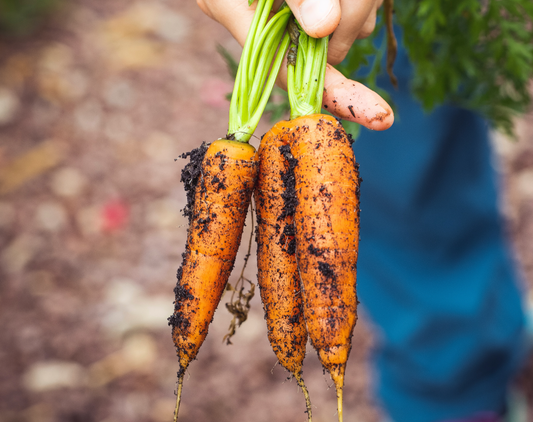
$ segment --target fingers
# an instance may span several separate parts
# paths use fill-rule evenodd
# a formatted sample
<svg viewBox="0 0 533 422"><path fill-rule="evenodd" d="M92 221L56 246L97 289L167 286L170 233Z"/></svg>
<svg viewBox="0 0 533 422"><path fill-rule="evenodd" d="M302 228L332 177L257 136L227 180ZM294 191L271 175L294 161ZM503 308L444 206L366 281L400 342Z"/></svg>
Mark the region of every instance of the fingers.
<svg viewBox="0 0 533 422"><path fill-rule="evenodd" d="M309 35L317 38L329 35L334 32L328 48L328 62L334 64L340 63L346 55L356 38L363 38L369 35L375 27L376 11L383 0L286 0L296 18ZM245 43L248 29L253 19L256 2L249 6L247 1L238 1L228 2L204 0L197 0L198 5L206 14L226 27L241 46ZM280 0L276 0L274 6L279 6Z"/></svg>
<svg viewBox="0 0 533 422"><path fill-rule="evenodd" d="M338 27L333 34L328 47L328 62L335 65L341 62L345 57L353 43L358 38L363 38L371 33L375 26L376 12L379 0L361 0L357 1L349 0L341 0L342 18Z"/></svg>
<svg viewBox="0 0 533 422"><path fill-rule="evenodd" d="M294 15L304 30L310 36L316 38L321 38L331 34L337 27L341 19L341 8L339 0L286 0Z"/></svg>
<svg viewBox="0 0 533 422"><path fill-rule="evenodd" d="M360 30L357 36L357 39L363 39L369 37L375 29L376 24L377 8L378 10L379 6L377 3L369 15L366 21Z"/></svg>
<svg viewBox="0 0 533 422"><path fill-rule="evenodd" d="M358 123L370 129L379 131L387 129L394 123L394 115L392 110L388 104L376 93L360 83L345 78L341 73L331 66L327 65L323 103L323 107L336 116L340 118Z"/></svg>
<svg viewBox="0 0 533 422"><path fill-rule="evenodd" d="M394 123L394 115L392 109L384 99L376 93L360 83L346 78L338 71L330 65L327 65L325 79L325 86L323 100L323 107L335 116L339 118L358 123L369 129L380 131L388 129ZM287 73L286 58L278 76L277 83L280 87L286 90L286 81Z"/></svg>
<svg viewBox="0 0 533 422"><path fill-rule="evenodd" d="M339 64L345 57L354 41L358 38L368 37L375 27L376 11L383 0L286 0L297 20L308 35L318 38L333 34L328 51L328 63Z"/></svg>
<svg viewBox="0 0 533 422"><path fill-rule="evenodd" d="M342 0L343 18L341 25L337 26L340 19L340 8L338 0L286 0L294 14L309 35L320 37L325 36L336 30L329 47L328 62L337 63L343 59L355 39L370 33L375 24L375 13L382 0L360 0L356 3L351 0ZM328 64L326 72L323 102L325 109L340 118L356 122L370 129L377 130L385 130L393 124L394 116L391 108L379 95L360 83L348 79ZM249 8L247 1L225 2L212 2L208 0L197 0L198 4L205 13L225 26L240 44L244 45L249 27L253 19L255 3ZM277 84L286 90L286 57L277 79ZM350 41L344 41L344 37L352 37ZM304 27L306 21L310 28Z"/></svg>

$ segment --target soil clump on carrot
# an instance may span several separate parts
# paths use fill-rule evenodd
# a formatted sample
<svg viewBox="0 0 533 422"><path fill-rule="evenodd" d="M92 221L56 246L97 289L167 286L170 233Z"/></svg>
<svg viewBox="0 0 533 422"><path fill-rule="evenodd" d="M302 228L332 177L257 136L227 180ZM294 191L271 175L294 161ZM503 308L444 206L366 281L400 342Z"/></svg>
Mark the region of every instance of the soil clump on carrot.
<svg viewBox="0 0 533 422"><path fill-rule="evenodd" d="M209 145L204 142L199 147L184 153L178 157L185 159L190 157L189 163L185 165L182 171L180 180L183 184L186 193L187 203L182 212L185 217L187 217L190 225L192 219L195 199L195 189L201 174L201 168L203 160Z"/></svg>
<svg viewBox="0 0 533 422"><path fill-rule="evenodd" d="M290 150L290 145L283 145L279 147L279 151L286 161L287 165L286 171L280 172L281 179L283 184L284 190L281 195L284 202L284 205L281 213L278 218L279 221L288 216L294 216L298 202L295 188L296 184L294 170L298 163L298 160L294 158Z"/></svg>
<svg viewBox="0 0 533 422"><path fill-rule="evenodd" d="M296 228L293 220L298 201L296 195L296 183L294 171L298 161L292 156L290 148L279 136L283 128L276 126L262 139L258 152L258 158L260 165L258 180L255 190L256 209L258 225L256 238L258 246L258 281L267 323L269 341L281 365L292 373L304 393L309 420L311 420L311 408L309 396L301 375L307 340L307 333L303 311L300 280L296 260Z"/></svg>

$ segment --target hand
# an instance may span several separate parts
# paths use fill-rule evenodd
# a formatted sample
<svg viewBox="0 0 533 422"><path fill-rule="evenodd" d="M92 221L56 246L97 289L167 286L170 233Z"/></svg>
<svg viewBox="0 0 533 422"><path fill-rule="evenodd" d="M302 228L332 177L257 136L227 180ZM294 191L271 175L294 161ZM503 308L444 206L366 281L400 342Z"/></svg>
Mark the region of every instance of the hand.
<svg viewBox="0 0 533 422"><path fill-rule="evenodd" d="M328 51L328 63L337 64L343 60L355 39L367 37L375 28L376 12L383 0L286 0L297 20L308 35L316 37L327 36L335 31L330 41ZM360 83L347 79L330 65L327 66L323 104L326 109L338 117L355 122L374 130L384 130L390 127L394 120L392 109L379 95ZM253 17L255 3L249 6L247 0L197 0L198 5L206 14L226 27L239 43L243 46ZM286 66L283 65L278 78L278 85L286 88ZM281 4L282 0L275 0L274 11Z"/></svg>

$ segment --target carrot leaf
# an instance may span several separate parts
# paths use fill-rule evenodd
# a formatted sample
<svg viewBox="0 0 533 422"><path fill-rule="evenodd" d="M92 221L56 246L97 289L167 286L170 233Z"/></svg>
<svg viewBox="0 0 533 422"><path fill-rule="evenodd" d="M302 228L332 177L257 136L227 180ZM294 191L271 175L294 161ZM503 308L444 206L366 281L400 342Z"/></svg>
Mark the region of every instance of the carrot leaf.
<svg viewBox="0 0 533 422"><path fill-rule="evenodd" d="M284 31L292 15L288 6L284 3L275 15L268 21L269 16L274 0L257 0L257 5L240 60L230 104L229 123L227 138L243 142L248 142L257 126L266 106L284 57L289 45L289 35Z"/></svg>
<svg viewBox="0 0 533 422"><path fill-rule="evenodd" d="M306 115L320 113L322 104L323 92L327 58L328 37L317 39L307 35L295 21L291 25L298 25L299 37L292 37L291 45L291 49L297 49L296 59L288 61L287 78L287 87L290 106L291 106L291 119Z"/></svg>

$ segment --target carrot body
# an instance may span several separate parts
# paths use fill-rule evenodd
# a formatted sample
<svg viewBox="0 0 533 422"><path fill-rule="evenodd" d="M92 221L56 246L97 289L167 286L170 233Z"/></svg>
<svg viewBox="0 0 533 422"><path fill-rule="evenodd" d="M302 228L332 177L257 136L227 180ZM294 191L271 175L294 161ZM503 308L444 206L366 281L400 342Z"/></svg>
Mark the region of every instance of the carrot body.
<svg viewBox="0 0 533 422"><path fill-rule="evenodd" d="M311 420L311 406L308 393L301 376L308 338L303 313L300 278L298 272L295 252L294 199L294 175L291 164L286 155L290 155L290 148L280 135L282 126L275 125L263 138L257 153L259 164L258 179L254 195L258 222L257 231L258 282L267 323L269 341L281 365L293 374L305 395L309 420Z"/></svg>
<svg viewBox="0 0 533 422"><path fill-rule="evenodd" d="M293 157L299 161L295 168L297 204L295 216L297 260L303 288L304 313L309 336L323 366L329 371L336 386L340 420L342 420L342 392L346 364L351 347L351 338L357 319L356 271L359 234L359 175L350 141L341 125L333 117L316 114L297 118L285 123L285 137L289 143Z"/></svg>
<svg viewBox="0 0 533 422"><path fill-rule="evenodd" d="M282 194L286 191L287 179L291 177L288 170L288 165L280 149L284 144L275 127L264 136L258 149L259 167L258 179L255 191L255 198L258 226L257 231L258 251L258 280L267 323L269 340L282 366L294 374L300 374L305 354L307 339L300 289L300 279L296 262L294 230L294 207L287 206Z"/></svg>
<svg viewBox="0 0 533 422"><path fill-rule="evenodd" d="M235 257L239 246L246 216L257 173L257 166L254 147L248 144L225 140L217 140L210 145L206 152L201 165L201 172L195 190L185 253L182 265L178 272L175 290L175 307L173 315L168 319L179 359L180 370L179 375L181 385L183 374L191 361L195 358L201 345L205 339L210 324L234 264Z"/></svg>

